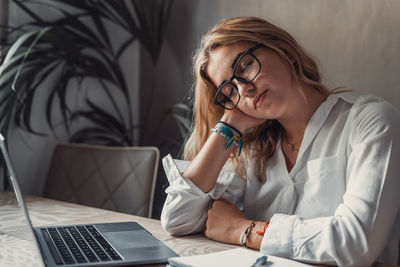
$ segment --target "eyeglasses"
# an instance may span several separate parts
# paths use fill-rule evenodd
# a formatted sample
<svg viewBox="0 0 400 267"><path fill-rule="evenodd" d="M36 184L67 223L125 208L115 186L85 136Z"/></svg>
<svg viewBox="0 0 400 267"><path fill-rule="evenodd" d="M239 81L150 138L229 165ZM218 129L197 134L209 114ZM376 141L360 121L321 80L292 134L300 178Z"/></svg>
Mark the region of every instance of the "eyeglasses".
<svg viewBox="0 0 400 267"><path fill-rule="evenodd" d="M236 107L240 100L240 96L237 85L233 83L234 79L242 83L247 84L251 82L256 78L259 73L261 69L261 63L253 53L255 50L264 46L263 44L258 44L250 48L244 52L238 55L238 58L235 63L233 69L233 74L229 80L221 84L215 96L214 100L214 104L219 105L226 109L231 110Z"/></svg>

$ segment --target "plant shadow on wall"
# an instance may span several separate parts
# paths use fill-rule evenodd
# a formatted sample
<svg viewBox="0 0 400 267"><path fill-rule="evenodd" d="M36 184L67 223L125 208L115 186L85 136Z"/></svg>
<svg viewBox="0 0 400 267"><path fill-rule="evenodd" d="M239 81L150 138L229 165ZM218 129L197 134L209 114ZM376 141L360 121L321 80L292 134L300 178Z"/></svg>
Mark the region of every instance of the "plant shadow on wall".
<svg viewBox="0 0 400 267"><path fill-rule="evenodd" d="M127 56L127 51L135 42L139 43L150 56L153 66L157 63L173 0L86 0L82 1L60 0L45 1L19 0L11 0L28 18L28 22L16 27L7 27L9 38L3 51L8 50L11 58L1 57L2 74L0 74L0 130L6 137L11 125L15 125L31 133L47 136L47 130L37 127L38 118L45 120L52 134L56 136L65 132L70 142L120 146L147 145L141 143L136 133L141 124L135 125L133 114L136 110L132 100L132 90L129 86L127 77L122 68L121 59ZM160 134L166 120L172 120L179 128L181 136L158 144L163 150L178 153L189 130L191 109L187 104L179 103L166 110L152 135ZM165 196L166 178L162 177L157 181L158 203L162 206ZM57 15L57 19L46 19L41 16L45 10ZM123 33L124 40L115 41L115 29ZM106 97L100 101L91 96L100 94ZM154 206L157 210L155 214L160 213L161 206ZM155 90L151 87L139 90ZM38 106L38 103L46 102L44 106ZM83 103L76 105L77 99Z"/></svg>
<svg viewBox="0 0 400 267"><path fill-rule="evenodd" d="M25 62L18 79L14 84L13 99L1 100L1 107L11 107L13 112L9 112L8 122L13 121L18 126L32 133L45 134L43 130L35 129L32 109L35 103L36 97L46 97L45 104L41 112L53 134L57 135L57 127L61 124L67 133L71 142L121 146L141 145L134 131L141 125L135 125L133 115L135 108L132 101L132 94L121 66L121 58L130 46L137 40L149 54L153 64L156 64L160 51L167 21L171 10L172 0L154 0L150 1L132 0L111 0L103 1L89 0L81 1L59 0L47 1L13 0L16 6L29 17L29 22L14 28L9 28L9 36L45 29L49 29L38 39ZM59 15L53 20L44 19L38 12L43 7ZM115 30L123 32L126 39L115 43ZM0 88L1 92L8 90L10 83L3 83ZM83 96L84 100L82 105L76 105L77 96ZM99 101L91 95L104 95L106 100ZM141 88L141 90L152 90L155 88ZM53 114L61 114L58 118ZM22 44L28 46L29 42Z"/></svg>

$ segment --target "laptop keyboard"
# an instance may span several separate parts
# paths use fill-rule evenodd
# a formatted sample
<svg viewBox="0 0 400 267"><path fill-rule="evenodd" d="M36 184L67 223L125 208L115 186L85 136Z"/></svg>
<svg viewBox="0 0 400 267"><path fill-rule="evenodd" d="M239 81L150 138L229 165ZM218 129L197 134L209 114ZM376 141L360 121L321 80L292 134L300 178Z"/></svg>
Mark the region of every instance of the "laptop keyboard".
<svg viewBox="0 0 400 267"><path fill-rule="evenodd" d="M74 226L51 228L40 228L57 265L83 263L89 263L111 261L118 261L123 259L121 257L116 251L102 235L97 230L93 225L83 225L79 226Z"/></svg>

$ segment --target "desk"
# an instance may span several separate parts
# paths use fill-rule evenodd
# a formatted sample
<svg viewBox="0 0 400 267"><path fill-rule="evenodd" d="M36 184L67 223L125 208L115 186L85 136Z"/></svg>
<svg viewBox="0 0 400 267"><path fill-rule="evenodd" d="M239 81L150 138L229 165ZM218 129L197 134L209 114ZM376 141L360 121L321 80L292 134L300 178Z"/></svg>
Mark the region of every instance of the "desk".
<svg viewBox="0 0 400 267"><path fill-rule="evenodd" d="M24 199L27 205L29 211L33 226L58 225L81 224L92 223L115 222L136 221L144 227L156 237L180 255L191 255L202 254L224 250L237 247L237 246L212 241L206 238L202 235L193 235L185 237L172 237L161 229L160 221L142 217L89 207L85 206L38 197L26 196ZM12 242L12 244L4 244L4 242L0 242L0 266L19 266L23 267L32 266L43 266L35 253L35 248L30 247L30 244L26 242Z"/></svg>
<svg viewBox="0 0 400 267"><path fill-rule="evenodd" d="M163 242L181 256L188 255L196 255L220 251L238 247L235 245L226 244L210 240L200 234L181 237L173 237L164 232L161 227L160 221L126 214L84 206L53 200L37 197L28 196L24 198L29 210L31 219L34 226L55 225L63 225L85 223L120 222L129 221L136 221L144 227L156 237ZM34 253L34 248L23 246L29 246L29 244L22 243L7 245L0 241L0 266L36 266L41 267L42 265L40 261ZM377 264L373 267L389 267L389 265ZM161 265L151 265L154 266L163 266Z"/></svg>

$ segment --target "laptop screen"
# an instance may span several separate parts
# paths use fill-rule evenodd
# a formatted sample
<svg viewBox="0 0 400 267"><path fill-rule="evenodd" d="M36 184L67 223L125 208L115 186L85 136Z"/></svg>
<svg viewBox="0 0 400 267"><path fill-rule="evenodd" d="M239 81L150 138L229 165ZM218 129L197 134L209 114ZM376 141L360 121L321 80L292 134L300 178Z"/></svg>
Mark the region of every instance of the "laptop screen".
<svg viewBox="0 0 400 267"><path fill-rule="evenodd" d="M15 178L14 172L5 146L4 139L0 133L0 144L1 150L0 163L2 175L5 174L11 185L11 190L0 190L0 249L2 256L0 259L0 266L12 266L19 263L34 262L41 257L30 223L20 190Z"/></svg>

